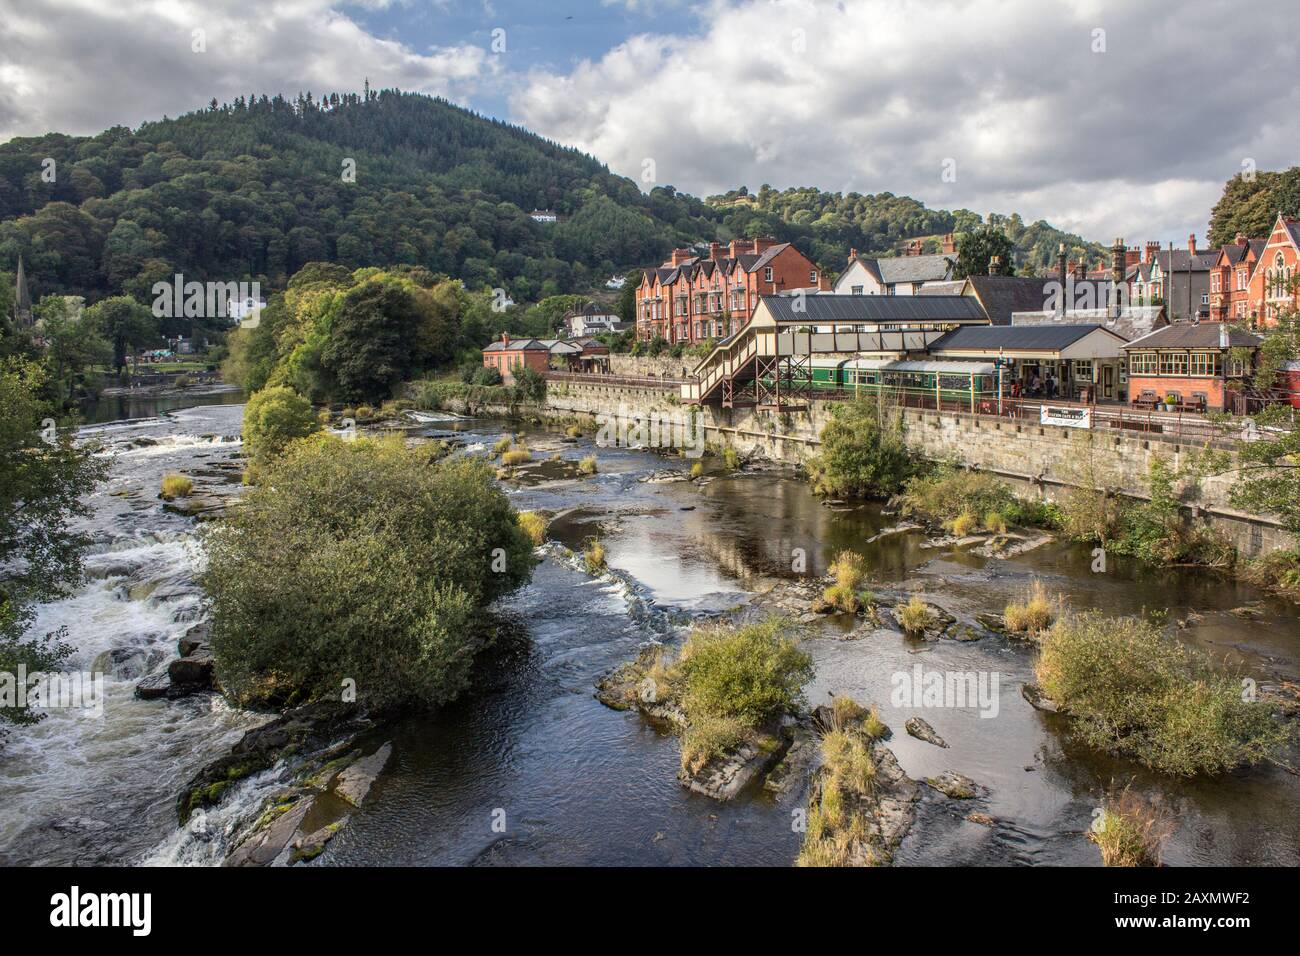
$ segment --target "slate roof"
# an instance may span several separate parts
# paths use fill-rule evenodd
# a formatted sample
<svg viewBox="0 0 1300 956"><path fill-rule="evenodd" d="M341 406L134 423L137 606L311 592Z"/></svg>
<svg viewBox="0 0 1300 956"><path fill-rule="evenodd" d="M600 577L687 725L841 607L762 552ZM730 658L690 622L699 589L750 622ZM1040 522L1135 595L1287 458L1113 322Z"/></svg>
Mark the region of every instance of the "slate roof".
<svg viewBox="0 0 1300 956"><path fill-rule="evenodd" d="M903 296L810 294L803 296L762 296L762 300L778 323L820 324L860 324L926 322L985 322L986 316L978 301L969 296L951 295ZM795 303L803 302L803 311L796 311Z"/></svg>
<svg viewBox="0 0 1300 956"><path fill-rule="evenodd" d="M1107 308L1079 310L1067 310L1063 317L1053 311L1042 311L1012 314L1012 326L1024 326L1067 323L1074 324L1099 324L1129 340L1141 337L1168 323L1162 306L1142 306L1130 305L1120 310L1118 316L1112 316Z"/></svg>
<svg viewBox="0 0 1300 956"><path fill-rule="evenodd" d="M482 351L510 351L543 350L549 351L550 347L538 339L512 339L506 343L497 339L487 345Z"/></svg>
<svg viewBox="0 0 1300 956"><path fill-rule="evenodd" d="M1122 337L1101 325L1093 324L1065 324L1014 326L971 326L951 331L932 343L931 350L969 350L992 351L1000 349L1014 350L1061 351L1098 329L1102 329L1122 339Z"/></svg>
<svg viewBox="0 0 1300 956"><path fill-rule="evenodd" d="M1263 341L1259 336L1220 322L1187 323L1169 325L1141 338L1128 343L1124 349L1181 349L1235 347L1256 347Z"/></svg>
<svg viewBox="0 0 1300 956"><path fill-rule="evenodd" d="M1193 256L1187 248L1175 249L1171 251L1167 249L1160 251L1155 257L1162 271L1167 274L1171 272L1189 272L1189 262L1191 272L1202 272L1207 271L1213 267L1217 261L1219 253L1219 249L1199 250Z"/></svg>
<svg viewBox="0 0 1300 956"><path fill-rule="evenodd" d="M945 281L950 280L957 255L950 253L914 256L883 257L874 259L876 269L885 284L926 282L931 281Z"/></svg>

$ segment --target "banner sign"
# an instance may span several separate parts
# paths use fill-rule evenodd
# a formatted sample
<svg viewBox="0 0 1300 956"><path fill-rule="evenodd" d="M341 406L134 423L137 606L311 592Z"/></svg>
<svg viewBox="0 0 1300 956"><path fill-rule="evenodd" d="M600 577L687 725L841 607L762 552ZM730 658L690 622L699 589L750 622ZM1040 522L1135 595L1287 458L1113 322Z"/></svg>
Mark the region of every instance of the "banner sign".
<svg viewBox="0 0 1300 956"><path fill-rule="evenodd" d="M1042 405L1040 409L1040 424L1068 427L1091 428L1091 415L1092 409L1087 407L1052 406Z"/></svg>

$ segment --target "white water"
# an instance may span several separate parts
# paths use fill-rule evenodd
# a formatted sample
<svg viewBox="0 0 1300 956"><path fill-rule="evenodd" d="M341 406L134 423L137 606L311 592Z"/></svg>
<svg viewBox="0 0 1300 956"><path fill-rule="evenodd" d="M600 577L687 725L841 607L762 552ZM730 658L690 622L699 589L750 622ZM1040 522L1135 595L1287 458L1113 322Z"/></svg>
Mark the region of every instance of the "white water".
<svg viewBox="0 0 1300 956"><path fill-rule="evenodd" d="M50 709L40 724L12 729L0 751L0 864L129 863L139 861L176 833L175 797L192 774L264 718L235 712L217 695L202 695L179 701L141 701L133 695L139 678L164 670L177 653L177 640L203 616L202 598L193 576L202 557L191 519L165 511L156 494L163 473L193 473L230 460L238 450L242 406L209 406L182 410L167 416L85 428L82 435L103 441L114 459L110 479L87 498L93 514L80 525L95 541L86 557L86 582L67 597L38 608L32 633L43 634L64 628L73 652L64 671L103 673L103 713L80 709ZM237 493L238 488L211 476L196 482L211 491Z"/></svg>

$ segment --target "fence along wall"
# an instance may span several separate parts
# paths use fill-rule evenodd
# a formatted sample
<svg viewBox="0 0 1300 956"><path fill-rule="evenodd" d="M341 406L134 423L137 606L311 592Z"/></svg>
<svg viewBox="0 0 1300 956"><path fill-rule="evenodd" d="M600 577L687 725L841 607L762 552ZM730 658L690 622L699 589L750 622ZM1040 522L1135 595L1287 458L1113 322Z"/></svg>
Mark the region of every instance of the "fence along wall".
<svg viewBox="0 0 1300 956"><path fill-rule="evenodd" d="M1144 480L1152 460L1159 455L1177 469L1204 450L1205 443L1108 429L1092 430L973 415L963 412L904 409L908 443L928 458L955 460L1019 483L1022 493L1036 492L1048 501L1081 484L1103 487L1134 497L1144 497ZM812 401L806 411L777 413L748 409L694 408L676 403L677 389L557 382L551 384L543 412L558 417L632 416L652 411L701 416L706 441L735 447L739 452L799 464L817 452L819 432L829 417L833 402ZM1293 545L1293 539L1274 519L1244 513L1230 506L1229 491L1238 478L1232 472L1202 479L1194 497L1186 502L1188 520L1206 521L1223 532L1246 557Z"/></svg>

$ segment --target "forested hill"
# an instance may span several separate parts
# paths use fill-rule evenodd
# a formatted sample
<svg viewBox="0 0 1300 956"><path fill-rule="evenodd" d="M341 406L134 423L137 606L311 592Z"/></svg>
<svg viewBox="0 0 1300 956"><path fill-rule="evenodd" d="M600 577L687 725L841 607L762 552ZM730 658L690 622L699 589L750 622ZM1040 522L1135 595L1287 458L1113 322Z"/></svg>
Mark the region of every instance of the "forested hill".
<svg viewBox="0 0 1300 956"><path fill-rule="evenodd" d="M985 217L965 208L952 211L930 209L916 199L887 192L876 194L826 192L808 186L777 191L765 185L752 195L744 187L707 200L719 214L726 228L744 236L764 231L777 231L798 244L825 268L840 271L849 248L876 255L898 254L906 239L924 238L924 252L939 253L943 234L968 232L990 223L1004 230L1014 243L1017 270L1027 272L1055 270L1060 243L1065 242L1070 258L1094 263L1110 256L1102 245L1056 228L1042 220L1027 225L1018 213L1007 215L992 213Z"/></svg>
<svg viewBox="0 0 1300 956"><path fill-rule="evenodd" d="M842 269L849 248L886 255L904 238L964 230L981 222L975 213L930 210L908 197L843 195L810 189L727 194L740 203L707 203L663 185L643 194L636 184L583 153L425 95L367 91L363 94L238 99L179 117L84 137L53 134L0 144L0 271L12 272L22 253L35 296L53 292L99 297L124 291L148 302L153 284L180 271L189 281L259 279L270 292L310 261L329 260L351 267L414 264L464 280L469 287L502 286L519 302L598 286L610 272L660 262L674 245L767 233L797 244L828 270ZM1084 241L1039 223L1026 227L1016 215L1003 220L1017 244L1018 258L1037 265L1053 263L1058 240L1083 249ZM559 223L535 223L527 214L535 208L552 209L562 217Z"/></svg>
<svg viewBox="0 0 1300 956"><path fill-rule="evenodd" d="M353 266L413 263L478 284L503 285L521 300L588 286L618 266L659 260L676 242L701 238L712 230L711 213L701 201L662 188L648 195L589 156L427 96L388 91L314 99L252 98L145 125L135 132L119 127L93 137L43 136L0 145L0 269L12 270L21 251L38 292L60 291L96 295L125 289L144 299L153 282L179 271L198 280L259 278L278 288L306 262L327 259ZM536 223L527 214L536 207L552 209L564 217L559 224ZM54 159L55 182L42 181L43 160ZM345 160L355 160L355 179L347 182Z"/></svg>

